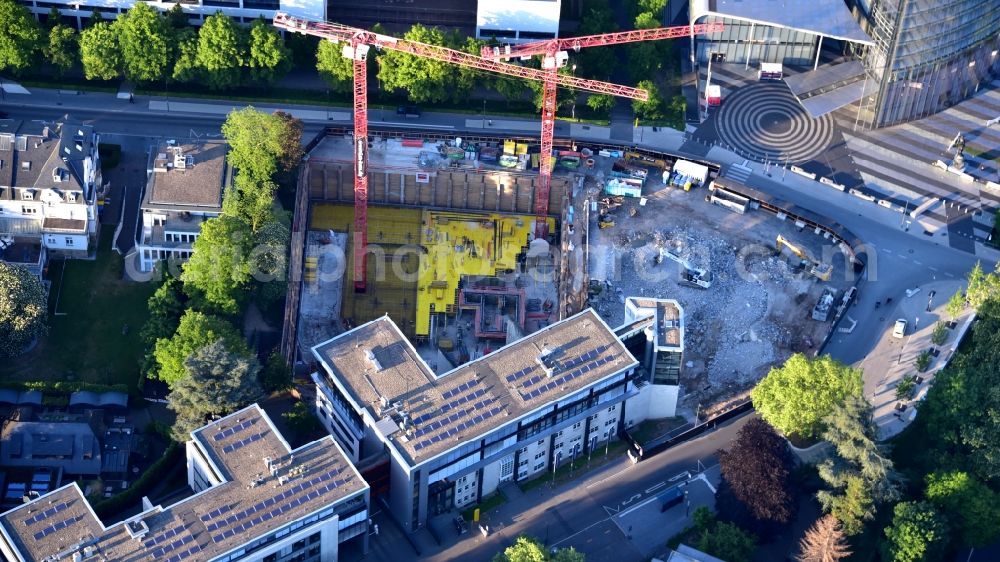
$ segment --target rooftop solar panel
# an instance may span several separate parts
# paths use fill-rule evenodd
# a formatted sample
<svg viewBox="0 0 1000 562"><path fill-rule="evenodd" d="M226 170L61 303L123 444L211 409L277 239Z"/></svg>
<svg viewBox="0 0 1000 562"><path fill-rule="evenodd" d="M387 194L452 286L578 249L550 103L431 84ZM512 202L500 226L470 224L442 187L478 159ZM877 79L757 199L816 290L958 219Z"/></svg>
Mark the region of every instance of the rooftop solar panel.
<svg viewBox="0 0 1000 562"><path fill-rule="evenodd" d="M266 432L261 432L252 435L242 440L233 443L223 448L224 453L230 453L243 447L251 443L259 440L263 438L266 434Z"/></svg>
<svg viewBox="0 0 1000 562"><path fill-rule="evenodd" d="M255 421L256 420L250 419L227 429L217 432L213 437L215 441L219 441L234 434L252 426Z"/></svg>
<svg viewBox="0 0 1000 562"><path fill-rule="evenodd" d="M64 510L69 506L69 502L62 502L49 509L23 521L25 525L31 525L35 523L40 522L50 517L55 514Z"/></svg>

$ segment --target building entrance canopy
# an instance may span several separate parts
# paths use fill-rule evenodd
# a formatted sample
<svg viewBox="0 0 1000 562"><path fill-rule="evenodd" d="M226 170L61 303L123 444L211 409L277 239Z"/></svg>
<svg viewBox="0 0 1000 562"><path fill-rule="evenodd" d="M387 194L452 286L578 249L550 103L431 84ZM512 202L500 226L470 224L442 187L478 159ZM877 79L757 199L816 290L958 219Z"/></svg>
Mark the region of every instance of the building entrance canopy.
<svg viewBox="0 0 1000 562"><path fill-rule="evenodd" d="M872 40L861 28L850 12L843 0L691 0L691 23L699 23L702 17L713 16L736 19L768 26L786 28L840 40L844 40L858 43L871 44Z"/></svg>
<svg viewBox="0 0 1000 562"><path fill-rule="evenodd" d="M850 61L843 63L821 67L816 70L785 77L784 81L799 102L814 119L857 101L877 90L877 82L865 79L865 71L861 61Z"/></svg>

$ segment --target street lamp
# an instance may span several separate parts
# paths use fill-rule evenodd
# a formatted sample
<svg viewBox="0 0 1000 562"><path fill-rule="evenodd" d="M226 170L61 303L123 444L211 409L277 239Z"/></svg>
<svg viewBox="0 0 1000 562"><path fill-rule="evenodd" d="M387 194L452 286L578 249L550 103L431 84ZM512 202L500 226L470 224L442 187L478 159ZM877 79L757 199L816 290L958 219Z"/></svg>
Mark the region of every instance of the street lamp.
<svg viewBox="0 0 1000 562"><path fill-rule="evenodd" d="M598 440L596 435L592 437L591 436L590 445L588 449L588 467L590 466L590 462L593 450L596 446Z"/></svg>
<svg viewBox="0 0 1000 562"><path fill-rule="evenodd" d="M552 478L551 485L554 485L554 481L556 470L561 459L563 454L560 450L557 454L556 458L553 463Z"/></svg>
<svg viewBox="0 0 1000 562"><path fill-rule="evenodd" d="M486 125L486 118L485 113L486 105L486 101L485 96L483 100L482 121L483 121L482 128L485 129Z"/></svg>

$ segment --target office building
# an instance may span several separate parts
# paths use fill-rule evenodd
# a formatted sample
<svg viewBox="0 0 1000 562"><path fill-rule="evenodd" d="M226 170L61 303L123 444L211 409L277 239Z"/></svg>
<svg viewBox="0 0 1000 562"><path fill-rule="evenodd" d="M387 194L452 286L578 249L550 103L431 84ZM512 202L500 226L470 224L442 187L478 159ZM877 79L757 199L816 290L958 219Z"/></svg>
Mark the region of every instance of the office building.
<svg viewBox="0 0 1000 562"><path fill-rule="evenodd" d="M326 18L326 0L178 0L173 1L151 1L146 3L161 11L170 10L175 4L180 4L185 13L190 15L191 24L198 25L207 17L219 12L231 17L240 22L250 23L261 17L269 21L273 18L275 11L281 11L296 16L311 19L322 20ZM135 4L135 0L50 0L46 1L32 0L16 0L38 17L46 17L52 8L58 8L63 17L76 19L77 27L82 29L95 12L99 12L104 20L113 20L130 9Z"/></svg>
<svg viewBox="0 0 1000 562"><path fill-rule="evenodd" d="M357 540L363 550L367 550L369 487L329 436L292 450L263 411L256 404L195 430L186 445L188 483L195 494L169 506L151 505L144 499L144 511L107 527L97 516L76 483L64 486L0 515L0 551L6 561L19 562L154 560L158 562L288 562L336 562L340 543Z"/></svg>
<svg viewBox="0 0 1000 562"><path fill-rule="evenodd" d="M627 297L625 304L624 325L615 330L618 337L634 356L638 358L644 367L642 373L647 386L642 386L640 394L632 400L636 410L646 409L646 418L655 419L675 416L681 387L681 375L684 345L684 320L682 307L676 300L638 297Z"/></svg>

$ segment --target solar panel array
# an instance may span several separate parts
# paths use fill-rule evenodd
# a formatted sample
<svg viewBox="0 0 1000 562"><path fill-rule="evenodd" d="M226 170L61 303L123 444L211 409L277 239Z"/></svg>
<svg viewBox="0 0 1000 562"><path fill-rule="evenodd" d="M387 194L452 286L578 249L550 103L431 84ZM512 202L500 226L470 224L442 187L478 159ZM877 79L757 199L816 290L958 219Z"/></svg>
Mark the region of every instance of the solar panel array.
<svg viewBox="0 0 1000 562"><path fill-rule="evenodd" d="M414 424L420 424L431 419L437 415L447 412L460 405L476 398L483 396L488 392L484 387L460 398L443 405L435 411L422 415L414 420Z"/></svg>
<svg viewBox="0 0 1000 562"><path fill-rule="evenodd" d="M166 560L166 562L179 562L184 559L196 553L201 551L201 548L197 543L187 550L177 554Z"/></svg>
<svg viewBox="0 0 1000 562"><path fill-rule="evenodd" d="M195 540L192 535L187 535L160 548L153 550L151 554L158 560L163 556L170 553Z"/></svg>
<svg viewBox="0 0 1000 562"><path fill-rule="evenodd" d="M500 407L496 407L487 411L453 427L442 433L420 442L415 445L414 449L418 451L435 443L439 442L459 433L465 429L473 427L479 423L496 415L504 410Z"/></svg>
<svg viewBox="0 0 1000 562"><path fill-rule="evenodd" d="M451 398L452 396L456 396L478 384L479 384L479 380L475 378L455 388L442 393L442 398L447 399Z"/></svg>
<svg viewBox="0 0 1000 562"><path fill-rule="evenodd" d="M63 502L43 512L37 514L30 518L24 520L24 524L27 526L44 520L59 512L63 511L69 506L69 502Z"/></svg>
<svg viewBox="0 0 1000 562"><path fill-rule="evenodd" d="M527 400L532 399L557 388L588 372L614 360L613 356L598 359L582 367L553 380L546 384L538 387L525 394L521 394L522 399Z"/></svg>
<svg viewBox="0 0 1000 562"><path fill-rule="evenodd" d="M254 419L249 419L239 424L227 429L221 431L217 433L213 437L215 441L219 441L223 439L248 428L254 424L256 420Z"/></svg>
<svg viewBox="0 0 1000 562"><path fill-rule="evenodd" d="M160 544L179 534L185 530L185 525L179 525L149 540L144 542L144 547L149 548Z"/></svg>
<svg viewBox="0 0 1000 562"><path fill-rule="evenodd" d="M415 431L414 437L420 437L441 428L446 427L471 413L492 403L496 399L490 398L476 403L471 407L454 413L448 416L433 422Z"/></svg>
<svg viewBox="0 0 1000 562"><path fill-rule="evenodd" d="M246 438L228 445L223 448L224 453L231 453L251 443L262 439L266 434L266 432L261 432L259 433L253 434Z"/></svg>
<svg viewBox="0 0 1000 562"><path fill-rule="evenodd" d="M611 347L611 345L601 345L579 356L558 365L559 371L564 372L577 366L585 362L593 359L603 352ZM549 378L544 375L537 375L525 380L521 386L522 388L526 389L535 385ZM528 372L532 371L529 367ZM526 395L522 394L522 398Z"/></svg>
<svg viewBox="0 0 1000 562"><path fill-rule="evenodd" d="M235 523L242 522L223 532L213 536L213 541L218 543L249 529L258 524L278 516L298 506L306 503L334 489L347 483L347 479L333 481L332 479L338 474L339 470L333 470L324 474L290 487L282 492L243 511L229 517L210 524L205 527L209 531L215 531L229 526ZM286 503L280 503L285 500L316 485L328 481L326 485L318 487L307 494ZM256 513L262 514L252 519L245 519ZM274 509L268 509L277 505Z"/></svg>
<svg viewBox="0 0 1000 562"><path fill-rule="evenodd" d="M516 382L518 379L534 370L535 366L529 366L514 373L505 377L506 381L510 383Z"/></svg>
<svg viewBox="0 0 1000 562"><path fill-rule="evenodd" d="M34 534L34 538L36 541L44 538L50 534L70 526L74 524L78 521L79 517L71 517L69 518L49 526Z"/></svg>
<svg viewBox="0 0 1000 562"><path fill-rule="evenodd" d="M215 510L209 512L208 514L201 516L201 521L206 522L223 514L231 510L231 506L227 504Z"/></svg>

